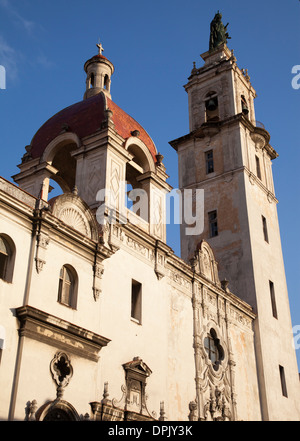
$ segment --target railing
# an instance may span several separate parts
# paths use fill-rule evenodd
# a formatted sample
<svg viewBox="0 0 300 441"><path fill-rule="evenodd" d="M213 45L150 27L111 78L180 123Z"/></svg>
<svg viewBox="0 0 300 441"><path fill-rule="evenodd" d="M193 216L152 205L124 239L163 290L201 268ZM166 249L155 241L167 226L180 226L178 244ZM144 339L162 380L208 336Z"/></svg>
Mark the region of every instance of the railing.
<svg viewBox="0 0 300 441"><path fill-rule="evenodd" d="M265 128L264 124L259 121L255 121L256 127L260 128L265 129Z"/></svg>

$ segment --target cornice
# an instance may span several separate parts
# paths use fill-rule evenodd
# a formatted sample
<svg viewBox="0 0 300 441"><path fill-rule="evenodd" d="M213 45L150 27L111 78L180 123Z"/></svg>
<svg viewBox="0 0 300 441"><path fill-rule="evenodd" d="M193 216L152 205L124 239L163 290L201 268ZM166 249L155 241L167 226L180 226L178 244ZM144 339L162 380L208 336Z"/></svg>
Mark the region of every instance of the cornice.
<svg viewBox="0 0 300 441"><path fill-rule="evenodd" d="M268 131L261 127L256 126L242 113L240 113L225 119L221 121L211 122L207 122L203 123L200 127L185 135L176 139L168 142L177 152L179 146L183 144L187 141L199 138L203 138L206 136L213 136L219 133L224 126L228 127L237 123L241 123L244 127L248 129L253 138L256 134L264 138L264 148L272 159L278 158L278 155L274 148L269 144L270 139L270 135Z"/></svg>
<svg viewBox="0 0 300 441"><path fill-rule="evenodd" d="M104 337L89 330L40 310L28 305L16 308L16 314L20 324L19 331L19 335L33 339L61 349L69 351L77 355L91 360L97 362L99 357L98 352L111 341L108 338Z"/></svg>
<svg viewBox="0 0 300 441"><path fill-rule="evenodd" d="M271 203L273 202L277 204L278 202L278 200L274 194L274 193L269 190L257 176L253 173L246 167L244 167L245 172L249 178L250 183L253 185L255 184L265 193L267 197L269 202Z"/></svg>

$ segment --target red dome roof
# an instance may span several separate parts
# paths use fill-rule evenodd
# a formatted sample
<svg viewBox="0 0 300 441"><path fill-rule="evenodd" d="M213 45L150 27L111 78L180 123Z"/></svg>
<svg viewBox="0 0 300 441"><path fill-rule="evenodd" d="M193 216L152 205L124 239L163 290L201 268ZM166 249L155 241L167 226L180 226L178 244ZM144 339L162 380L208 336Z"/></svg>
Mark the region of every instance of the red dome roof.
<svg viewBox="0 0 300 441"><path fill-rule="evenodd" d="M105 120L105 110L108 108L113 112L112 119L115 125L115 129L119 135L126 139L133 135L130 133L134 131L139 131L139 138L148 148L156 163L156 148L151 138L141 125L137 122L110 99L102 93L100 93L70 106L62 110L49 119L35 134L31 142L31 158L36 158L41 157L48 144L62 132L64 125L67 125L69 131L75 133L80 139L96 132L101 127L101 123Z"/></svg>

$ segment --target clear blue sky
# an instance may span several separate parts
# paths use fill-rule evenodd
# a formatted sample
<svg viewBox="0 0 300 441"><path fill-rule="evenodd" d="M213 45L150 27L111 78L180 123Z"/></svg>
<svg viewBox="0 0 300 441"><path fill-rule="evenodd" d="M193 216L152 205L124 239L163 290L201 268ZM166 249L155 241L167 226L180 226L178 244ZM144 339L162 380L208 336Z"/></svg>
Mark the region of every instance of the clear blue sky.
<svg viewBox="0 0 300 441"><path fill-rule="evenodd" d="M47 0L0 0L0 64L6 68L6 90L0 90L0 144L1 148L0 175L10 180L12 175L18 172L17 165L36 131L48 118L61 109L82 99L85 88L84 62L96 53L96 43L100 40L104 48L104 54L116 66L112 80L112 98L121 107L141 123L150 134L160 152L164 155L170 184L177 189L177 156L167 142L188 133L188 118L187 95L182 87L186 82L195 61L198 68L203 64L200 54L208 49L210 22L218 9L222 12L224 24L229 22L229 48L234 50L239 67L248 69L252 84L257 91L256 106L256 119L262 122L271 135L271 144L280 155L273 164L276 195L279 200L278 209L293 325L300 325L299 264L299 235L297 230L299 211L299 91L292 88L292 66L300 64L299 49L300 0L277 1L205 0L126 0L105 1ZM169 229L168 244L179 254L179 241L176 229ZM296 353L300 367L300 348Z"/></svg>

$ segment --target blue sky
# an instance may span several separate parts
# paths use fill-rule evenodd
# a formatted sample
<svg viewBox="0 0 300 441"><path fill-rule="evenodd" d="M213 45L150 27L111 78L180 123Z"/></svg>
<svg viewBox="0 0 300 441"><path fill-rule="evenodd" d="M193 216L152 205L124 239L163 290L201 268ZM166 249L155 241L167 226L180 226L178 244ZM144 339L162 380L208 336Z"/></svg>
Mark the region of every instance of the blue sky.
<svg viewBox="0 0 300 441"><path fill-rule="evenodd" d="M299 0L278 1L198 0L105 1L47 0L0 0L0 64L6 68L6 90L0 90L0 142L1 150L0 175L10 180L18 171L17 165L36 131L48 118L61 109L82 99L85 88L84 62L97 52L96 44L100 40L104 48L104 54L115 66L111 89L113 100L142 124L151 136L160 152L164 155L170 184L177 188L177 155L167 142L188 133L188 118L187 95L183 88L195 61L198 68L204 63L199 55L208 49L210 22L218 9L222 12L224 25L229 22L229 48L234 50L239 68L247 68L253 85L257 92L256 104L256 119L262 122L271 135L271 144L280 155L273 164L276 195L279 200L278 210L293 326L300 326L299 263L299 237L297 231L299 211L299 91L292 87L292 66L300 64L299 51ZM179 254L178 229L170 228L168 232L168 244ZM300 367L300 348L296 353Z"/></svg>

